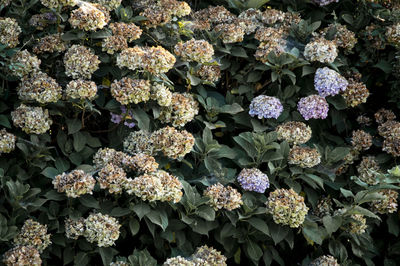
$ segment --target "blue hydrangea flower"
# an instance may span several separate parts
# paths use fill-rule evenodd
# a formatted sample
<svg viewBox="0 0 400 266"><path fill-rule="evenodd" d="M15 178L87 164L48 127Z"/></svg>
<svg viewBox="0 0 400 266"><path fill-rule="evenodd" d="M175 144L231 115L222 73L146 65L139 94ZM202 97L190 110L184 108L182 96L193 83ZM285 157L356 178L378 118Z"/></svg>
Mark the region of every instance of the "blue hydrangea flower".
<svg viewBox="0 0 400 266"><path fill-rule="evenodd" d="M260 119L265 118L273 118L277 119L283 111L283 107L279 99L275 97L272 97L264 95L260 95L260 96L255 97L252 101L250 105L250 109L249 113L252 117L257 116L259 120Z"/></svg>
<svg viewBox="0 0 400 266"><path fill-rule="evenodd" d="M264 193L267 188L269 188L269 181L268 176L260 171L260 170L256 168L253 168L249 169L242 169L237 178L238 181L243 189L248 191L252 191L260 193Z"/></svg>
<svg viewBox="0 0 400 266"><path fill-rule="evenodd" d="M305 120L308 120L312 118L317 119L324 119L328 116L329 106L325 98L318 95L309 95L311 96L304 97L300 99L297 106L298 110Z"/></svg>
<svg viewBox="0 0 400 266"><path fill-rule="evenodd" d="M326 67L322 68L318 68L315 74L314 81L314 85L320 96L324 97L328 96L332 96L337 94L341 91L345 91L347 89L348 83L346 79L334 70L327 68L329 67Z"/></svg>

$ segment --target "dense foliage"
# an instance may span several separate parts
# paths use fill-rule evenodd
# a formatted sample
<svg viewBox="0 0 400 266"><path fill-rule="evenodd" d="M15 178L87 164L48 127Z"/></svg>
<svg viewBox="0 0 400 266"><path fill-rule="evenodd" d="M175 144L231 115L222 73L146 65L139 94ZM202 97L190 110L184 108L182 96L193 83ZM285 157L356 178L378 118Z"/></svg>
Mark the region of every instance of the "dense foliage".
<svg viewBox="0 0 400 266"><path fill-rule="evenodd" d="M400 265L400 217L397 205L400 168L396 166L396 158L400 156L400 122L396 121L400 105L400 4L394 0L241 0L189 1L165 0L0 0L0 126L0 252L5 265L271 265Z"/></svg>

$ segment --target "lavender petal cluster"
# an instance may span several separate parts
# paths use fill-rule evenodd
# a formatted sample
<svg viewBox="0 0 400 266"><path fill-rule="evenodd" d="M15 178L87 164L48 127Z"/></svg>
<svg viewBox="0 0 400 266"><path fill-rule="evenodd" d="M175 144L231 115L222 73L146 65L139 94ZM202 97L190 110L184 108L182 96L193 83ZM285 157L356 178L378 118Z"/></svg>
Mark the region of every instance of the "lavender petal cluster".
<svg viewBox="0 0 400 266"><path fill-rule="evenodd" d="M324 97L329 96L333 96L337 94L341 91L345 91L347 89L348 83L346 79L338 73L335 71L327 67L323 67L325 68L318 68L315 74L314 81L314 86L315 88L318 92L320 96Z"/></svg>
<svg viewBox="0 0 400 266"><path fill-rule="evenodd" d="M312 118L317 119L324 119L328 116L329 106L325 98L321 96L317 95L309 95L311 96L304 97L300 99L297 106L298 110L305 120L308 120Z"/></svg>
<svg viewBox="0 0 400 266"><path fill-rule="evenodd" d="M256 168L251 168L253 169L242 169L237 178L238 181L243 189L248 191L252 191L260 193L264 193L265 191L269 186L269 181L268 176Z"/></svg>
<svg viewBox="0 0 400 266"><path fill-rule="evenodd" d="M250 109L249 113L252 117L257 116L259 120L260 119L265 118L273 118L277 119L281 114L283 110L283 106L278 98L264 95L259 95L253 99L249 107Z"/></svg>
<svg viewBox="0 0 400 266"><path fill-rule="evenodd" d="M122 105L120 106L121 112L121 114L117 114L110 112L111 118L112 119L110 119L112 123L119 124L123 121L124 121L124 125L130 128L136 127L135 126L136 124L132 121L134 118L132 110L128 109L127 111L126 106Z"/></svg>

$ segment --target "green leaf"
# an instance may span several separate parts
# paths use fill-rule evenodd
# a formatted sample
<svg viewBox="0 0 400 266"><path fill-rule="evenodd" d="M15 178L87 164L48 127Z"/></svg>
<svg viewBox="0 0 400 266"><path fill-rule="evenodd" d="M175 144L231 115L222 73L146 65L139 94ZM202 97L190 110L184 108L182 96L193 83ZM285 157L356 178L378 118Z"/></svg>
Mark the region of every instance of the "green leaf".
<svg viewBox="0 0 400 266"><path fill-rule="evenodd" d="M346 197L354 197L354 194L349 190L345 190L347 189L340 188L341 193Z"/></svg>
<svg viewBox="0 0 400 266"><path fill-rule="evenodd" d="M342 223L342 217L338 216L332 216L328 215L323 217L323 223L329 235L337 231L340 227Z"/></svg>
<svg viewBox="0 0 400 266"><path fill-rule="evenodd" d="M269 231L273 240L275 244L277 244L283 240L287 235L289 232L289 228L286 226L278 225L273 222L269 224Z"/></svg>
<svg viewBox="0 0 400 266"><path fill-rule="evenodd" d="M146 112L139 108L135 108L137 109L131 109L132 112L135 120L138 121L138 125L141 130L142 130L150 131L150 119Z"/></svg>
<svg viewBox="0 0 400 266"><path fill-rule="evenodd" d="M135 249L132 255L128 257L129 262L134 266L157 266L157 262L150 254L146 249L140 251L136 249Z"/></svg>
<svg viewBox="0 0 400 266"><path fill-rule="evenodd" d="M321 245L324 238L325 232L321 231L324 229L321 227L317 227L319 226L315 223L311 222L304 222L303 225L302 231L305 238L310 240L320 245Z"/></svg>
<svg viewBox="0 0 400 266"><path fill-rule="evenodd" d="M57 169L53 167L48 167L44 169L41 173L43 175L49 178L54 179L55 177L56 176L62 172Z"/></svg>
<svg viewBox="0 0 400 266"><path fill-rule="evenodd" d="M207 205L203 205L196 209L196 214L202 218L208 221L214 221L215 217L215 212L213 208Z"/></svg>
<svg viewBox="0 0 400 266"><path fill-rule="evenodd" d="M140 224L137 219L133 218L132 217L129 221L129 226L132 236L134 236L138 233L140 228Z"/></svg>
<svg viewBox="0 0 400 266"><path fill-rule="evenodd" d="M250 0L246 2L246 7L249 8L253 8L257 9L261 7L265 4L269 2L269 0Z"/></svg>
<svg viewBox="0 0 400 266"><path fill-rule="evenodd" d="M152 223L157 225L161 227L164 232L168 225L168 218L165 212L153 210L151 211L145 215Z"/></svg>
<svg viewBox="0 0 400 266"><path fill-rule="evenodd" d="M328 103L332 104L337 110L343 110L347 108L347 105L344 99L341 95L335 95L335 96L327 98Z"/></svg>
<svg viewBox="0 0 400 266"><path fill-rule="evenodd" d="M263 253L262 249L253 241L252 240L248 240L246 243L246 250L249 256L253 261L258 262L261 257L262 257Z"/></svg>
<svg viewBox="0 0 400 266"><path fill-rule="evenodd" d="M89 195L84 195L79 197L79 200L82 205L89 208L100 209L100 207L99 203L93 196Z"/></svg>
<svg viewBox="0 0 400 266"><path fill-rule="evenodd" d="M58 171L60 172L64 172L68 170L70 166L70 163L66 160L60 157L58 157L57 159L56 157L55 165Z"/></svg>
<svg viewBox="0 0 400 266"><path fill-rule="evenodd" d="M380 69L384 72L388 74L390 74L392 70L392 64L391 66L390 62L383 60L380 61L376 64L373 66Z"/></svg>
<svg viewBox="0 0 400 266"><path fill-rule="evenodd" d="M247 221L247 222L252 225L252 226L266 235L270 235L269 229L267 223L263 220L259 218L253 217Z"/></svg>
<svg viewBox="0 0 400 266"><path fill-rule="evenodd" d="M120 217L125 216L131 213L131 210L127 208L126 208L117 207L113 208L110 214L111 216L116 217Z"/></svg>
<svg viewBox="0 0 400 266"><path fill-rule="evenodd" d="M7 128L11 128L11 125L6 115L0 115L0 125L1 125Z"/></svg>
<svg viewBox="0 0 400 266"><path fill-rule="evenodd" d="M136 214L139 218L139 220L140 220L151 211L150 206L142 202L139 202L139 203L133 206L132 209Z"/></svg>
<svg viewBox="0 0 400 266"><path fill-rule="evenodd" d="M68 134L73 134L79 131L82 127L81 121L76 119L67 119L66 123L67 123L68 130Z"/></svg>
<svg viewBox="0 0 400 266"><path fill-rule="evenodd" d="M74 265L78 265L81 266L81 265L83 266L88 264L89 262L89 258L86 252L79 252L74 258Z"/></svg>
<svg viewBox="0 0 400 266"><path fill-rule="evenodd" d="M249 56L246 53L245 49L241 47L233 47L231 50L231 55L238 57L246 58Z"/></svg>
<svg viewBox="0 0 400 266"><path fill-rule="evenodd" d="M85 147L86 142L86 138L82 132L77 132L73 134L73 143L74 149L78 152L82 151Z"/></svg>
<svg viewBox="0 0 400 266"><path fill-rule="evenodd" d="M99 252L101 256L103 263L103 265L110 265L111 261L112 262L114 255L118 253L117 251L110 247L99 247Z"/></svg>

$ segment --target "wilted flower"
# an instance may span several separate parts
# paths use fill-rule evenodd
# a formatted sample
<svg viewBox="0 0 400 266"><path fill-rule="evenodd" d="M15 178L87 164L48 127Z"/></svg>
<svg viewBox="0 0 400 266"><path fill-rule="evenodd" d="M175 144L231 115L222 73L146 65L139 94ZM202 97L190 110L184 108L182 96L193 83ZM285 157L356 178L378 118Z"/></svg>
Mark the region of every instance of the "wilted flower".
<svg viewBox="0 0 400 266"><path fill-rule="evenodd" d="M29 21L29 25L36 28L38 30L42 30L48 26L54 24L56 24L57 20L57 16L52 12L45 12L47 13L37 14L33 15Z"/></svg>
<svg viewBox="0 0 400 266"><path fill-rule="evenodd" d="M304 53L305 58L313 62L316 61L323 63L333 63L336 58L338 55L338 53L336 45L334 41L331 41L321 38L315 40L310 42L305 46Z"/></svg>
<svg viewBox="0 0 400 266"><path fill-rule="evenodd" d="M76 240L77 239L81 236L83 236L85 231L85 220L82 218L76 219L78 220L73 220L69 218L65 220L65 233L67 238Z"/></svg>
<svg viewBox="0 0 400 266"><path fill-rule="evenodd" d="M317 258L310 263L309 266L340 266L340 265L334 257L330 255L324 255Z"/></svg>
<svg viewBox="0 0 400 266"><path fill-rule="evenodd" d="M152 47L146 48L145 53L143 57L143 68L147 71L151 73L156 75L168 72L171 68L172 69L176 61L176 59L173 54L172 54L167 50L160 46L156 46L158 47Z"/></svg>
<svg viewBox="0 0 400 266"><path fill-rule="evenodd" d="M347 29L348 28L344 25L338 24L331 24L326 27L326 28L322 30L321 34L324 38L329 33L334 32L333 36L332 37L337 46L345 49L346 52L350 52L353 49L357 42L357 38L355 37L355 33Z"/></svg>
<svg viewBox="0 0 400 266"><path fill-rule="evenodd" d="M263 25L260 20L262 16L262 12L258 9L250 8L240 13L237 20L235 22L244 30L247 35L252 33L258 28L263 26Z"/></svg>
<svg viewBox="0 0 400 266"><path fill-rule="evenodd" d="M15 236L14 241L15 246L31 246L38 250L41 254L51 243L50 237L51 235L47 233L47 225L43 225L31 219L27 219L23 225L19 234Z"/></svg>
<svg viewBox="0 0 400 266"><path fill-rule="evenodd" d="M0 17L0 43L9 46L10 48L14 48L15 47L19 44L19 39L18 41L19 36L22 31L17 22L16 19L12 18L5 17Z"/></svg>
<svg viewBox="0 0 400 266"><path fill-rule="evenodd" d="M131 264L127 262L120 260L119 260L115 262L111 262L109 266L130 266Z"/></svg>
<svg viewBox="0 0 400 266"><path fill-rule="evenodd" d="M359 151L364 150L368 150L372 145L372 136L368 133L362 130L356 130L352 132L352 141L351 141L353 148Z"/></svg>
<svg viewBox="0 0 400 266"><path fill-rule="evenodd" d="M268 55L272 52L277 56L279 56L286 52L285 51L287 43L285 39L280 38L276 38L278 39L272 39L268 41L264 42L261 42L257 49L255 55L254 53L255 58L263 63L267 63L269 60Z"/></svg>
<svg viewBox="0 0 400 266"><path fill-rule="evenodd" d="M21 104L15 111L11 112L11 117L15 126L19 127L25 132L29 134L40 134L44 133L49 130L52 123L53 122L49 116L48 110L40 107L32 107Z"/></svg>
<svg viewBox="0 0 400 266"><path fill-rule="evenodd" d="M398 24L394 24L388 27L387 27L386 31L386 35L387 41L395 46L400 46L400 23L396 23Z"/></svg>
<svg viewBox="0 0 400 266"><path fill-rule="evenodd" d="M386 108L380 108L374 115L375 119L378 124L382 124L388 121L391 121L396 119L396 115L390 110L384 109Z"/></svg>
<svg viewBox="0 0 400 266"><path fill-rule="evenodd" d="M161 199L163 195L163 186L161 180L155 175L149 174L145 174L132 179L128 179L125 189L128 194L133 194L140 198L144 201L156 201Z"/></svg>
<svg viewBox="0 0 400 266"><path fill-rule="evenodd" d="M327 197L323 197L320 199L318 201L316 206L313 210L313 214L321 218L332 213L333 210L332 205L332 200L329 196Z"/></svg>
<svg viewBox="0 0 400 266"><path fill-rule="evenodd" d="M305 120L308 120L312 118L317 119L324 119L328 116L329 106L325 98L321 96L317 95L309 95L311 96L304 97L300 99L297 105L298 110Z"/></svg>
<svg viewBox="0 0 400 266"><path fill-rule="evenodd" d="M130 154L142 153L149 154L149 155L153 154L154 147L153 140L150 133L146 131L140 130L138 131L134 131L132 132L125 138L123 143L124 151Z"/></svg>
<svg viewBox="0 0 400 266"><path fill-rule="evenodd" d="M113 31L113 35L120 36L124 37L128 42L131 42L135 40L140 38L142 31L138 26L133 23L114 22L116 23L110 23L109 28Z"/></svg>
<svg viewBox="0 0 400 266"><path fill-rule="evenodd" d="M350 222L349 227L348 229L349 233L359 235L365 233L365 231L368 227L366 224L366 218L361 214L352 214L351 217L352 221Z"/></svg>
<svg viewBox="0 0 400 266"><path fill-rule="evenodd" d="M342 92L342 96L343 96L346 102L347 106L354 107L366 102L369 95L370 94L364 83L355 81L353 79L349 79L349 83L346 90Z"/></svg>
<svg viewBox="0 0 400 266"><path fill-rule="evenodd" d="M313 148L305 147L293 146L295 147L291 148L289 153L288 160L289 164L292 164L297 165L303 168L309 168L313 167L317 165L321 162L321 156L317 149Z"/></svg>
<svg viewBox="0 0 400 266"><path fill-rule="evenodd" d="M377 177L377 173L375 173L380 171L379 163L378 165L377 161L376 161L374 156L365 156L357 167L357 172L358 170L360 180L361 180L366 183L372 185L374 185L378 183Z"/></svg>
<svg viewBox="0 0 400 266"><path fill-rule="evenodd" d="M246 168L241 170L241 171L237 177L237 179L241 186L244 190L253 191L260 193L264 193L265 191L269 186L269 181L268 176L256 168L246 169Z"/></svg>
<svg viewBox="0 0 400 266"><path fill-rule="evenodd" d="M79 8L72 11L69 20L70 25L71 24L72 28L76 28L87 31L93 31L104 28L110 20L110 17L108 12L102 5L89 3L87 2L83 2Z"/></svg>
<svg viewBox="0 0 400 266"><path fill-rule="evenodd" d="M288 225L292 228L298 228L304 221L306 215L308 211L308 207L304 204L304 198L296 193L293 189L277 189L270 193L268 199L266 203L267 213L272 214L274 222L278 224Z"/></svg>
<svg viewBox="0 0 400 266"><path fill-rule="evenodd" d="M183 194L182 191L183 186L181 182L180 182L178 178L162 170L157 171L149 174L155 176L160 180L163 187L163 191L160 200L162 201L166 201L170 202L177 203L181 200Z"/></svg>
<svg viewBox="0 0 400 266"><path fill-rule="evenodd" d="M76 4L76 0L41 0L41 3L45 6L49 8L58 8L66 6L75 6Z"/></svg>
<svg viewBox="0 0 400 266"><path fill-rule="evenodd" d="M221 75L221 71L220 66L216 65L202 65L198 71L197 74L201 79L210 82L216 82L220 79Z"/></svg>
<svg viewBox="0 0 400 266"><path fill-rule="evenodd" d="M79 80L74 80L69 82L67 85L66 90L66 96L72 99L85 99L92 100L96 97L97 93L97 87L95 82L86 80L78 79Z"/></svg>
<svg viewBox="0 0 400 266"><path fill-rule="evenodd" d="M274 9L270 8L268 8L264 10L261 15L261 19L263 23L269 24L271 25L276 23L283 22L285 18L285 13L279 10Z"/></svg>
<svg viewBox="0 0 400 266"><path fill-rule="evenodd" d="M386 137L383 143L383 145L382 150L385 151L393 156L398 157L400 156L400 136L388 136L390 137Z"/></svg>
<svg viewBox="0 0 400 266"><path fill-rule="evenodd" d="M40 38L39 42L38 43L34 48L33 46L33 52L37 54L45 53L46 52L51 53L58 52L62 52L66 50L67 48L66 43L62 40L60 32L55 34L47 35L47 36Z"/></svg>
<svg viewBox="0 0 400 266"><path fill-rule="evenodd" d="M358 116L356 120L360 125L367 126L371 124L371 118L368 117L364 115L359 115L361 116Z"/></svg>
<svg viewBox="0 0 400 266"><path fill-rule="evenodd" d="M314 2L315 3L319 5L320 6L325 6L331 3L335 2L339 2L339 0L313 0Z"/></svg>
<svg viewBox="0 0 400 266"><path fill-rule="evenodd" d="M198 103L191 94L187 93L180 93L174 92L172 94L171 105L166 107L162 107L159 119L166 124L171 122L174 127L183 127L187 123L193 120L195 115L197 115L199 111L199 107Z"/></svg>
<svg viewBox="0 0 400 266"><path fill-rule="evenodd" d="M35 266L40 266L42 263L42 259L41 261L40 255L37 249L31 246L18 246L9 250L4 254L3 259L3 263L8 266L24 265Z"/></svg>
<svg viewBox="0 0 400 266"><path fill-rule="evenodd" d="M88 216L85 220L85 229L84 236L87 240L87 241L91 243L96 242L98 247L106 247L113 246L118 238L120 234L119 229L121 226L116 218L106 215L99 213L93 213Z"/></svg>
<svg viewBox="0 0 400 266"><path fill-rule="evenodd" d="M64 61L65 71L66 75L71 77L74 79L82 78L86 79L90 79L92 74L99 68L100 61L96 55L84 46L80 45L74 45L68 49L64 56Z"/></svg>
<svg viewBox="0 0 400 266"><path fill-rule="evenodd" d="M157 103L161 106L170 106L172 102L172 93L164 84L158 83L153 83L151 87L151 93L150 98L153 100L157 101Z"/></svg>
<svg viewBox="0 0 400 266"><path fill-rule="evenodd" d="M239 25L231 23L225 23L221 24L218 24L214 29L217 33L221 34L221 36L223 43L233 43L242 42L244 37L245 33L242 27Z"/></svg>
<svg viewBox="0 0 400 266"><path fill-rule="evenodd" d="M128 180L125 171L121 168L112 164L113 163L110 163L106 165L98 172L97 182L98 181L100 185L100 188L104 189L108 189L109 193L117 193L115 194L121 193L124 187Z"/></svg>
<svg viewBox="0 0 400 266"><path fill-rule="evenodd" d="M206 265L210 265L227 266L226 262L227 258L223 255L222 256L221 252L211 247L206 246L208 245L204 245L202 246L197 248L195 252L192 256L193 261L195 266Z"/></svg>
<svg viewBox="0 0 400 266"><path fill-rule="evenodd" d="M12 74L21 78L33 72L41 71L40 70L40 68L41 60L37 58L37 57L26 50L21 50L16 53L11 59L11 64L19 64L12 70Z"/></svg>
<svg viewBox="0 0 400 266"><path fill-rule="evenodd" d="M314 79L314 85L320 96L324 97L329 96L333 96L337 94L341 91L345 91L347 88L348 83L346 79L337 72L327 67L323 67L325 68L318 68L316 71Z"/></svg>
<svg viewBox="0 0 400 266"><path fill-rule="evenodd" d="M283 110L283 106L278 98L264 95L259 95L252 100L250 105L249 108L250 108L249 113L252 117L257 116L259 120L260 119L265 118L273 118L277 119L281 114Z"/></svg>
<svg viewBox="0 0 400 266"><path fill-rule="evenodd" d="M93 162L97 168L101 168L110 163L116 166L124 168L126 170L135 170L141 172L153 172L158 168L158 164L156 163L154 158L148 155L142 154L136 154L133 156L124 153L110 148L102 148L97 151L93 158Z"/></svg>
<svg viewBox="0 0 400 266"><path fill-rule="evenodd" d="M194 262L188 260L180 256L178 256L176 257L168 258L163 264L163 266L193 266L195 265Z"/></svg>
<svg viewBox="0 0 400 266"><path fill-rule="evenodd" d="M144 68L143 61L146 51L140 47L136 46L132 48L128 48L122 51L117 57L117 66L121 68L126 67L131 70L135 70L138 68Z"/></svg>
<svg viewBox="0 0 400 266"><path fill-rule="evenodd" d="M128 44L126 38L122 36L118 35L113 35L115 36L110 36L104 39L103 38L102 47L102 51L106 51L109 54L113 54L116 52L121 51L127 48L128 48Z"/></svg>
<svg viewBox="0 0 400 266"><path fill-rule="evenodd" d="M1 129L3 130L0 130L0 154L5 153L9 153L15 149L16 136L10 133L8 133L5 129Z"/></svg>
<svg viewBox="0 0 400 266"><path fill-rule="evenodd" d="M290 122L287 122L277 126L275 130L277 132L277 136L278 140L286 140L288 143L293 144L302 144L306 143L310 139L312 135L312 131L310 127L304 123L302 122L292 121L288 121Z"/></svg>
<svg viewBox="0 0 400 266"><path fill-rule="evenodd" d="M68 197L76 198L84 194L92 194L93 189L96 182L94 178L90 174L86 174L83 170L74 170L69 173L63 173L55 177L52 183L57 191L61 193L65 192Z"/></svg>
<svg viewBox="0 0 400 266"><path fill-rule="evenodd" d="M393 213L397 211L398 204L397 202L398 196L398 192L394 190L390 189L385 189L378 192L382 197L383 195L383 199L380 199L372 201L371 204L372 210L377 212L381 214Z"/></svg>
<svg viewBox="0 0 400 266"><path fill-rule="evenodd" d="M213 57L214 53L214 50L212 45L206 41L204 40L199 40L191 39L191 40L184 42L179 42L179 43L175 45L174 51L176 55L180 56L184 61L193 61L201 63L205 63L211 61Z"/></svg>
<svg viewBox="0 0 400 266"><path fill-rule="evenodd" d="M111 86L111 93L114 98L119 102L124 105L132 103L139 104L137 103L149 101L150 97L150 83L148 80L134 79L136 80L126 77L125 77L118 81L115 80Z"/></svg>
<svg viewBox="0 0 400 266"><path fill-rule="evenodd" d="M208 187L204 192L204 196L210 198L209 203L216 211L220 209L224 208L230 211L239 208L243 203L241 194L235 189L230 186L224 187L221 183L217 183Z"/></svg>
<svg viewBox="0 0 400 266"><path fill-rule="evenodd" d="M111 11L117 9L121 4L122 0L96 0L97 3L103 6L108 10Z"/></svg>
<svg viewBox="0 0 400 266"><path fill-rule="evenodd" d="M17 89L18 95L21 100L28 101L36 101L43 104L44 103L57 102L62 96L62 89L60 85L52 78L43 72L32 72L29 76L25 76L21 81L20 85Z"/></svg>
<svg viewBox="0 0 400 266"><path fill-rule="evenodd" d="M179 158L183 158L185 155L191 151L195 141L193 135L185 130L180 131L172 127L167 126L167 127L162 128L155 132L151 135L152 142L156 151L160 151L166 156L175 159Z"/></svg>

